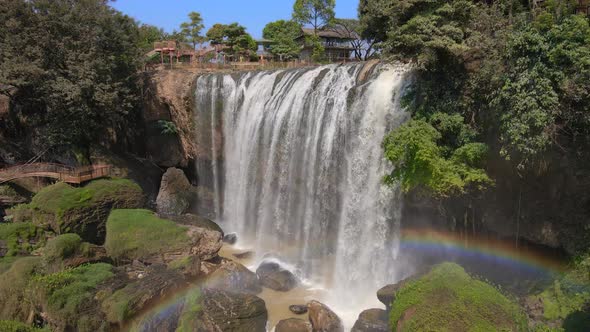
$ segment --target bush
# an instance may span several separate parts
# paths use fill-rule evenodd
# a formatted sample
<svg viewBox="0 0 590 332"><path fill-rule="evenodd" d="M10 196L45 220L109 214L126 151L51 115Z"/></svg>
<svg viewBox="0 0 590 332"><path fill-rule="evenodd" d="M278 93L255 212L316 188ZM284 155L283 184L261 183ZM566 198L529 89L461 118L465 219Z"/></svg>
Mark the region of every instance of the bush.
<svg viewBox="0 0 590 332"><path fill-rule="evenodd" d="M180 226L173 222L165 219L158 218L152 211L139 209L137 210L113 210L110 215L107 222L107 235L105 245L108 255L114 259L119 260L133 260L148 257L165 251L170 251L182 248L188 244L189 240L187 233L187 228Z"/></svg>
<svg viewBox="0 0 590 332"><path fill-rule="evenodd" d="M517 304L507 298L492 286L482 281L474 279L467 274L460 266L452 263L444 263L435 267L427 274L421 278L407 283L396 294L396 298L390 316L391 327L402 323L404 331L526 331L527 325L526 318Z"/></svg>

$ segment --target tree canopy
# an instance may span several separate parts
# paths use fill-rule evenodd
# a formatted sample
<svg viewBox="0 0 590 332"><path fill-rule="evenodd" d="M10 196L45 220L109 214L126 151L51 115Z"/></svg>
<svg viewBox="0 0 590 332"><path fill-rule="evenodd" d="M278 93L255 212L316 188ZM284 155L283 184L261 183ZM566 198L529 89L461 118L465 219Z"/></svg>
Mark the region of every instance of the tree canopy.
<svg viewBox="0 0 590 332"><path fill-rule="evenodd" d="M331 23L335 16L335 0L296 0L293 6L293 15L292 13L293 20L302 25L309 25L313 27L316 34L318 29Z"/></svg>
<svg viewBox="0 0 590 332"><path fill-rule="evenodd" d="M297 38L302 34L301 27L297 22L291 21L279 20L268 24L264 27L263 34L263 38L274 41L270 48L271 53L279 57L284 60L292 59L298 56L300 49L300 47L295 40Z"/></svg>
<svg viewBox="0 0 590 332"><path fill-rule="evenodd" d="M183 22L180 27L181 27L181 32L186 38L186 40L192 44L195 49L196 45L201 43L205 41L204 37L200 35L204 27L203 20L200 13L196 12L191 12L188 14L190 21L188 22Z"/></svg>
<svg viewBox="0 0 590 332"><path fill-rule="evenodd" d="M549 2L542 7L534 9L513 1L478 3L462 0L445 1L415 0L362 0L359 5L361 35L376 40L384 58L411 63L415 70L415 82L406 91L403 100L415 119L387 137L384 144L386 157L398 168L387 179L401 181L405 189L426 188L438 194L463 192L460 188L481 188L480 184L486 184L486 163L457 164L456 156L467 151L478 151L477 155L504 159L518 172L537 170L546 163L545 156L549 148L576 149L574 142L588 139L590 94L590 27L587 17L574 14L573 8L556 2ZM471 186L474 173L478 186Z"/></svg>
<svg viewBox="0 0 590 332"><path fill-rule="evenodd" d="M227 51L235 55L241 54L244 55L250 55L256 52L257 45L255 40L246 32L246 28L236 23L234 23L227 25L216 23L207 31L206 36L207 40L214 45L225 45Z"/></svg>
<svg viewBox="0 0 590 332"><path fill-rule="evenodd" d="M5 0L0 8L0 59L0 82L16 87L16 93L11 96L20 120L35 123L40 132L28 134L39 136L38 144L49 146L87 146L93 142L102 142L118 139L112 136L118 134L121 140L126 134L126 129L136 113L139 97L136 77L142 46L150 41L153 29L144 27L143 41L139 39L140 33L134 20L113 9L101 0L70 1L66 0Z"/></svg>

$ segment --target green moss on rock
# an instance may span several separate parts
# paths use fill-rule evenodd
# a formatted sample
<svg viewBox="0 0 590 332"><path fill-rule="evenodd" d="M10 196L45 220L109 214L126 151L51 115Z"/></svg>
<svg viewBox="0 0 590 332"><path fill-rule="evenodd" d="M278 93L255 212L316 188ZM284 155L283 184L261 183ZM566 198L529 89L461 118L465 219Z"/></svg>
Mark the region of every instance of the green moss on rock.
<svg viewBox="0 0 590 332"><path fill-rule="evenodd" d="M144 258L159 254L164 251L172 251L181 249L190 244L190 240L187 234L187 228L179 225L169 220L159 218L153 212L148 210L137 209L135 210L113 210L107 221L107 236L105 244L108 255L114 259L119 260L131 260Z"/></svg>
<svg viewBox="0 0 590 332"><path fill-rule="evenodd" d="M38 275L33 278L30 287L31 293L35 295L35 300L43 305L44 311L47 313L50 324L58 330L70 328L81 330L79 325L87 325L92 319L92 315L97 317L99 303L94 300L94 296L97 292L100 285L114 276L112 265L101 263L81 266L46 275ZM90 324L95 329L98 323ZM92 328L84 330L94 330Z"/></svg>
<svg viewBox="0 0 590 332"><path fill-rule="evenodd" d="M38 226L51 229L58 234L71 233L79 234L84 241L100 244L104 241L106 220L111 209L116 208L138 208L143 206L144 202L143 192L137 184L127 179L105 179L93 181L81 188L76 188L64 183L59 183L46 187L34 196L31 203L20 205L8 211L16 222L31 222Z"/></svg>
<svg viewBox="0 0 590 332"><path fill-rule="evenodd" d="M35 274L39 272L41 268L41 257L24 257L16 260L11 264L9 269L0 275L0 319L17 320L25 321L33 308L33 304L27 294L27 289L29 282Z"/></svg>
<svg viewBox="0 0 590 332"><path fill-rule="evenodd" d="M2 253L0 248L0 257L7 256L26 255L36 249L44 243L44 232L39 228L29 222L30 223L0 223L0 242L4 243L0 247L4 246L6 247L6 252Z"/></svg>
<svg viewBox="0 0 590 332"><path fill-rule="evenodd" d="M194 327L197 326L196 320L200 319L200 313L202 309L202 296L200 288L196 288L189 291L186 296L184 305L183 310L180 317L178 326L175 332L189 332L193 331Z"/></svg>
<svg viewBox="0 0 590 332"><path fill-rule="evenodd" d="M390 323L394 331L526 331L527 325L526 318L517 304L507 298L492 286L482 281L472 278L458 265L451 263L445 263L435 267L426 275L416 280L409 282L397 291L390 316Z"/></svg>
<svg viewBox="0 0 590 332"><path fill-rule="evenodd" d="M45 331L28 325L21 322L6 320L0 320L0 331L5 332L36 332Z"/></svg>
<svg viewBox="0 0 590 332"><path fill-rule="evenodd" d="M44 252L44 256L46 259L51 261L56 260L67 258L71 256L77 252L82 244L82 240L78 234L64 234L54 238L48 241L45 247Z"/></svg>

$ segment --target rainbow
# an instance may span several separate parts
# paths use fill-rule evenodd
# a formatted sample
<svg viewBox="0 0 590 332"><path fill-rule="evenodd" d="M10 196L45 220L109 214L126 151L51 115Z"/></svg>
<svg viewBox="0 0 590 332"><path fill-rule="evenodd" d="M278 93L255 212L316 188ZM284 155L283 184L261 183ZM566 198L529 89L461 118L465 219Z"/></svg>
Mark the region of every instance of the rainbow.
<svg viewBox="0 0 590 332"><path fill-rule="evenodd" d="M458 234L428 230L417 230L407 229L402 232L400 243L400 252L405 253L439 257L446 260L458 259L462 262L466 261L488 266L505 268L514 271L520 271L537 274L547 274L552 275L559 274L565 271L566 265L563 258L559 258L556 253L544 252L521 245L517 247L515 242L486 238L479 236L462 236Z"/></svg>

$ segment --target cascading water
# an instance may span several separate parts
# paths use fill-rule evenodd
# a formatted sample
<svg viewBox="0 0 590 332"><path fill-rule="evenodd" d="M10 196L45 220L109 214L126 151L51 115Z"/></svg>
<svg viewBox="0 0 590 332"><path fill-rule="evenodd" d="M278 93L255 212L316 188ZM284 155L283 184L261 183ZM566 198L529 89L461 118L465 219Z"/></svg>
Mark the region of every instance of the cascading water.
<svg viewBox="0 0 590 332"><path fill-rule="evenodd" d="M401 204L397 191L382 185L381 178L388 171L381 145L384 134L399 125L407 116L400 107L398 100L406 81L405 69L379 65L367 71L364 64L322 66L310 69L250 73L239 75L204 75L197 80L196 103L197 112L211 121L210 148L223 146L223 167L213 158L213 173L221 178L213 180L218 220L228 232L237 232L242 246L251 247L260 259L270 254L295 267L301 277L328 287L338 301L325 300L338 311L339 304L349 307L363 297L373 297L375 289L397 279L394 261L396 253ZM222 122L223 138L213 133L220 128L218 121Z"/></svg>

